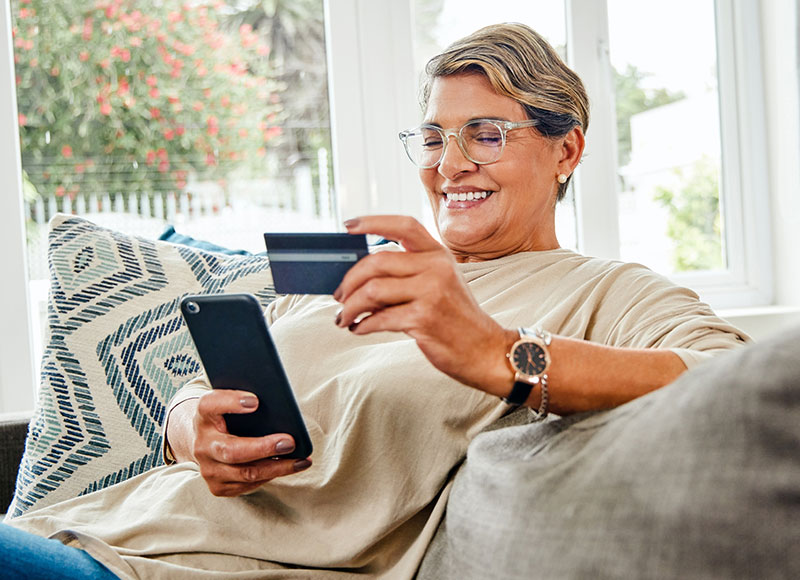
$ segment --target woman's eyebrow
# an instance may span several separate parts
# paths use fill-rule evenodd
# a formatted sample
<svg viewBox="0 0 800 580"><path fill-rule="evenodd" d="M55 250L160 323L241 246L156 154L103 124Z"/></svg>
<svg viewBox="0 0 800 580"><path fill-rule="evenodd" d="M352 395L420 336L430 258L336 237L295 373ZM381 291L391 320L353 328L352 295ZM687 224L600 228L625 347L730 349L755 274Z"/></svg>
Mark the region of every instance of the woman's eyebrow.
<svg viewBox="0 0 800 580"><path fill-rule="evenodd" d="M485 120L497 121L510 122L510 120L506 118L499 116L487 116L479 116L473 117L465 121L461 126L474 121ZM434 126L440 128L443 126L437 122L429 120L423 120L421 124L426 125Z"/></svg>

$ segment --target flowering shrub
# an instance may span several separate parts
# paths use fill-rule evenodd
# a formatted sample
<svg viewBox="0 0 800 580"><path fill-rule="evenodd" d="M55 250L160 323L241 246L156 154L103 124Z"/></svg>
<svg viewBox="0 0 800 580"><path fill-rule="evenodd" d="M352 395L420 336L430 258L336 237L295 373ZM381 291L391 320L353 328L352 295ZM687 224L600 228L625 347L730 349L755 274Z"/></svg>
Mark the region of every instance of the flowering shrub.
<svg viewBox="0 0 800 580"><path fill-rule="evenodd" d="M280 114L277 84L271 80L267 57L269 49L246 24L231 34L220 27L224 1L98 0L94 1L12 0L16 78L23 166L40 195L73 196L80 192L172 191L183 188L192 174L202 179L222 179L237 169L258 164L265 155L270 141L281 135L276 116Z"/></svg>

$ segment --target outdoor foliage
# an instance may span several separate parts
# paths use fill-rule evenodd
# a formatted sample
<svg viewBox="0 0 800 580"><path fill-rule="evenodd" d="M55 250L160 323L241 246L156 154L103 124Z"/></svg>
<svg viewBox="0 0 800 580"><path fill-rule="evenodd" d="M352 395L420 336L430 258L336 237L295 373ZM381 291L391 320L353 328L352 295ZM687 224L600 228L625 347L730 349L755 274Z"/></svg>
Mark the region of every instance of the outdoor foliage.
<svg viewBox="0 0 800 580"><path fill-rule="evenodd" d="M676 271L703 270L716 270L724 267L722 245L718 167L712 160L706 158L695 163L687 176L681 171L677 172L682 185L676 192L662 187L658 188L655 199L669 211L668 234L674 243L673 262Z"/></svg>
<svg viewBox="0 0 800 580"><path fill-rule="evenodd" d="M645 89L642 84L649 74L641 71L630 63L622 73L612 68L615 82L617 126L618 154L618 164L621 168L630 161L631 149L631 134L630 121L631 117L644 111L665 105L686 98L682 92L671 92L665 88L651 89Z"/></svg>
<svg viewBox="0 0 800 580"><path fill-rule="evenodd" d="M259 163L266 154L269 143L280 135L279 83L272 78L268 57L270 49L253 31L252 26L243 24L232 32L222 26L223 1L100 0L88 2L54 2L50 0L12 0L16 78L23 166L39 195L73 196L80 192L172 191L183 188L192 176L202 179L220 179L239 168Z"/></svg>

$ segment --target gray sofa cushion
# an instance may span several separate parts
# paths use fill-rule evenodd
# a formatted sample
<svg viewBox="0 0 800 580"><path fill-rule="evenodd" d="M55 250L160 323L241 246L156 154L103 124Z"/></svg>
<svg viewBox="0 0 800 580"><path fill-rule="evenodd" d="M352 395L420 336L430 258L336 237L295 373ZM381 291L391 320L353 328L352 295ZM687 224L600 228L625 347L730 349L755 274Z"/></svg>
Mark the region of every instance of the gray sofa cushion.
<svg viewBox="0 0 800 580"><path fill-rule="evenodd" d="M3 420L0 424L0 515L5 512L13 496L16 476L20 461L23 455L28 428L29 418Z"/></svg>
<svg viewBox="0 0 800 580"><path fill-rule="evenodd" d="M611 411L498 429L479 435L470 446L467 459L456 477L444 521L420 569L419 579L549 578L800 578L800 331L800 327L757 345L719 357L692 370L671 385Z"/></svg>

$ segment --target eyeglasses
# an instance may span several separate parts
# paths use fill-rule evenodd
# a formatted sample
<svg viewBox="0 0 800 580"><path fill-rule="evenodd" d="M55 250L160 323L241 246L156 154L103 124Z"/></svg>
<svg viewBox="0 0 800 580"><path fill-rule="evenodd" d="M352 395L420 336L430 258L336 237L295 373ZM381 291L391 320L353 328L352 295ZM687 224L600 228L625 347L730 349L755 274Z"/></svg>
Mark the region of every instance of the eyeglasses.
<svg viewBox="0 0 800 580"><path fill-rule="evenodd" d="M531 120L516 122L488 119L476 119L464 124L460 129L447 131L435 125L423 124L417 128L400 132L399 137L403 144L410 160L421 169L427 169L435 167L443 160L450 136L455 137L461 151L468 160L479 165L490 164L499 160L505 147L508 131L538 125L538 120Z"/></svg>

